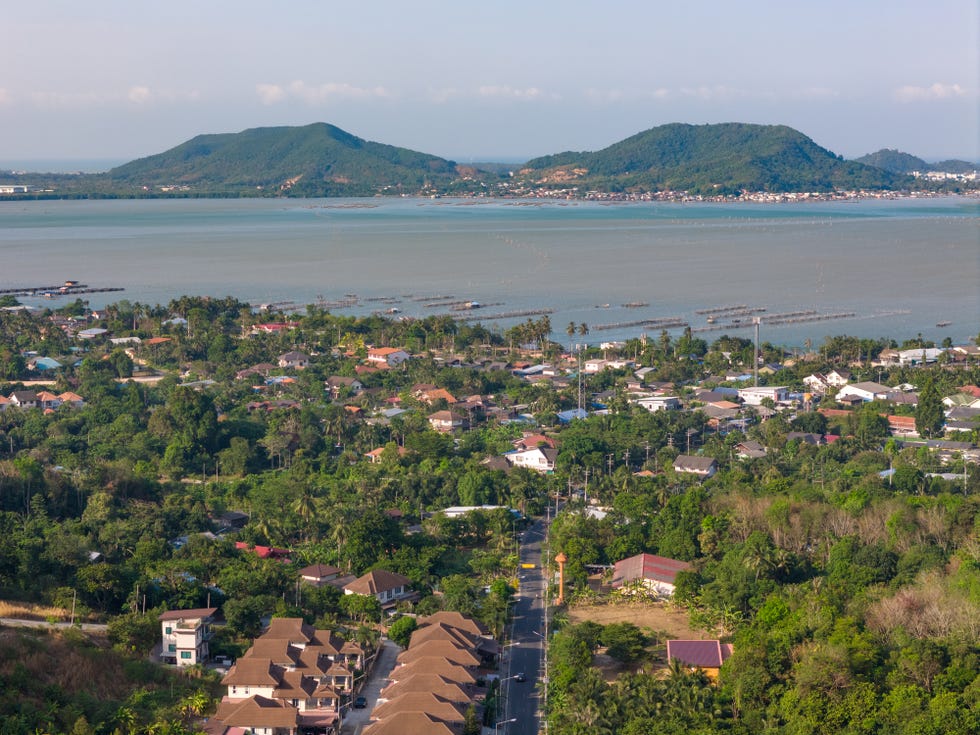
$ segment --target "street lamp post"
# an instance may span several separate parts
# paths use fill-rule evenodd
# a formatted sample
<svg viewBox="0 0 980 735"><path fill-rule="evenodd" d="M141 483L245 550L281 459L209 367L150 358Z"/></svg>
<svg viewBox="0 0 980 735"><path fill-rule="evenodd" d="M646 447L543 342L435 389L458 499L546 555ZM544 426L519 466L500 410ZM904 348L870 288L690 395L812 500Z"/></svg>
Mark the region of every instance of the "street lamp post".
<svg viewBox="0 0 980 735"><path fill-rule="evenodd" d="M498 735L498 729L500 725L505 725L517 721L517 717L495 722L494 727L494 731L495 735Z"/></svg>

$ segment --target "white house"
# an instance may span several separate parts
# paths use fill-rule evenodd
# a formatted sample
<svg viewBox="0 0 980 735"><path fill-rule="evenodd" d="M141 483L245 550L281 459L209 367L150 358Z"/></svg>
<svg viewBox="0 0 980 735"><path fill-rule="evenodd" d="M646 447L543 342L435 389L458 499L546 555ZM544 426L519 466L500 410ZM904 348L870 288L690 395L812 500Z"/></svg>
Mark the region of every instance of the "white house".
<svg viewBox="0 0 980 735"><path fill-rule="evenodd" d="M753 386L755 387L742 388L738 390L739 397L747 405L757 406L761 405L763 400L768 398L775 403L786 400L788 396L788 388L784 386Z"/></svg>
<svg viewBox="0 0 980 735"><path fill-rule="evenodd" d="M683 473L694 474L703 479L711 478L717 471L718 467L717 461L713 458L688 455L679 455L675 460L673 464L674 471Z"/></svg>
<svg viewBox="0 0 980 735"><path fill-rule="evenodd" d="M553 472L555 468L555 463L557 456L557 450L550 447L533 447L523 450L517 450L505 453L504 457L512 466L523 467L544 473Z"/></svg>
<svg viewBox="0 0 980 735"><path fill-rule="evenodd" d="M409 359L410 355L402 349L390 347L372 347L368 349L367 361L372 363L393 367L397 366Z"/></svg>
<svg viewBox="0 0 980 735"><path fill-rule="evenodd" d="M869 402L877 399L884 400L887 396L891 389L881 384L869 381L845 385L836 395L835 398L838 402L844 402L858 398L865 402Z"/></svg>
<svg viewBox="0 0 980 735"><path fill-rule="evenodd" d="M159 616L162 632L161 660L182 667L206 662L209 658L209 643L212 633L211 625L217 608L204 608L166 611Z"/></svg>
<svg viewBox="0 0 980 735"><path fill-rule="evenodd" d="M637 405L651 412L655 412L663 410L675 410L681 408L681 403L679 398L675 396L647 396L634 401Z"/></svg>

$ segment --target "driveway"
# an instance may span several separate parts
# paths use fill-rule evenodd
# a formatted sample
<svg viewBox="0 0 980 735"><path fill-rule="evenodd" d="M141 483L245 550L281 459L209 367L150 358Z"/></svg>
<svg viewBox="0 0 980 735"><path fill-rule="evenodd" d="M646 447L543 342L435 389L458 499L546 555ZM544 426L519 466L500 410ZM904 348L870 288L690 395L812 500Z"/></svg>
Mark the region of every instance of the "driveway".
<svg viewBox="0 0 980 735"><path fill-rule="evenodd" d="M343 713L341 731L341 735L358 735L363 727L370 723L370 715L377 702L381 689L388 684L388 677L395 665L397 656L403 649L390 640L382 639L377 662L358 695L367 698L367 708L359 709L349 708Z"/></svg>

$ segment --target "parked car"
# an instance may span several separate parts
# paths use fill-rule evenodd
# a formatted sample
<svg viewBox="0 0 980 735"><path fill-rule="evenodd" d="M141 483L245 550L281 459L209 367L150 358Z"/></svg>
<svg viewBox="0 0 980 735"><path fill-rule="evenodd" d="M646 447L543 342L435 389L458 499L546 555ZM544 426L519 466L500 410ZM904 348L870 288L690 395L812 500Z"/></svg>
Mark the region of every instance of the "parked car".
<svg viewBox="0 0 980 735"><path fill-rule="evenodd" d="M361 709L366 708L367 704L366 696L359 696L354 699L353 707L357 709Z"/></svg>

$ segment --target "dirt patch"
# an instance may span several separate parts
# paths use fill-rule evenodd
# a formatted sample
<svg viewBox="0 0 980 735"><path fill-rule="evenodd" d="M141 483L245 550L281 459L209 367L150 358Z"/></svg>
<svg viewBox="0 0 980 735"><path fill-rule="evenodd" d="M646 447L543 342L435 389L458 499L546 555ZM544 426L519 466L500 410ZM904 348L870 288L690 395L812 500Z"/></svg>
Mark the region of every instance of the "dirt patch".
<svg viewBox="0 0 980 735"><path fill-rule="evenodd" d="M571 623L580 623L588 620L603 625L622 622L630 622L643 629L657 633L664 632L672 639L700 639L703 633L693 630L689 625L687 612L665 603L630 601L599 605L591 604L578 604L568 608L568 616Z"/></svg>

